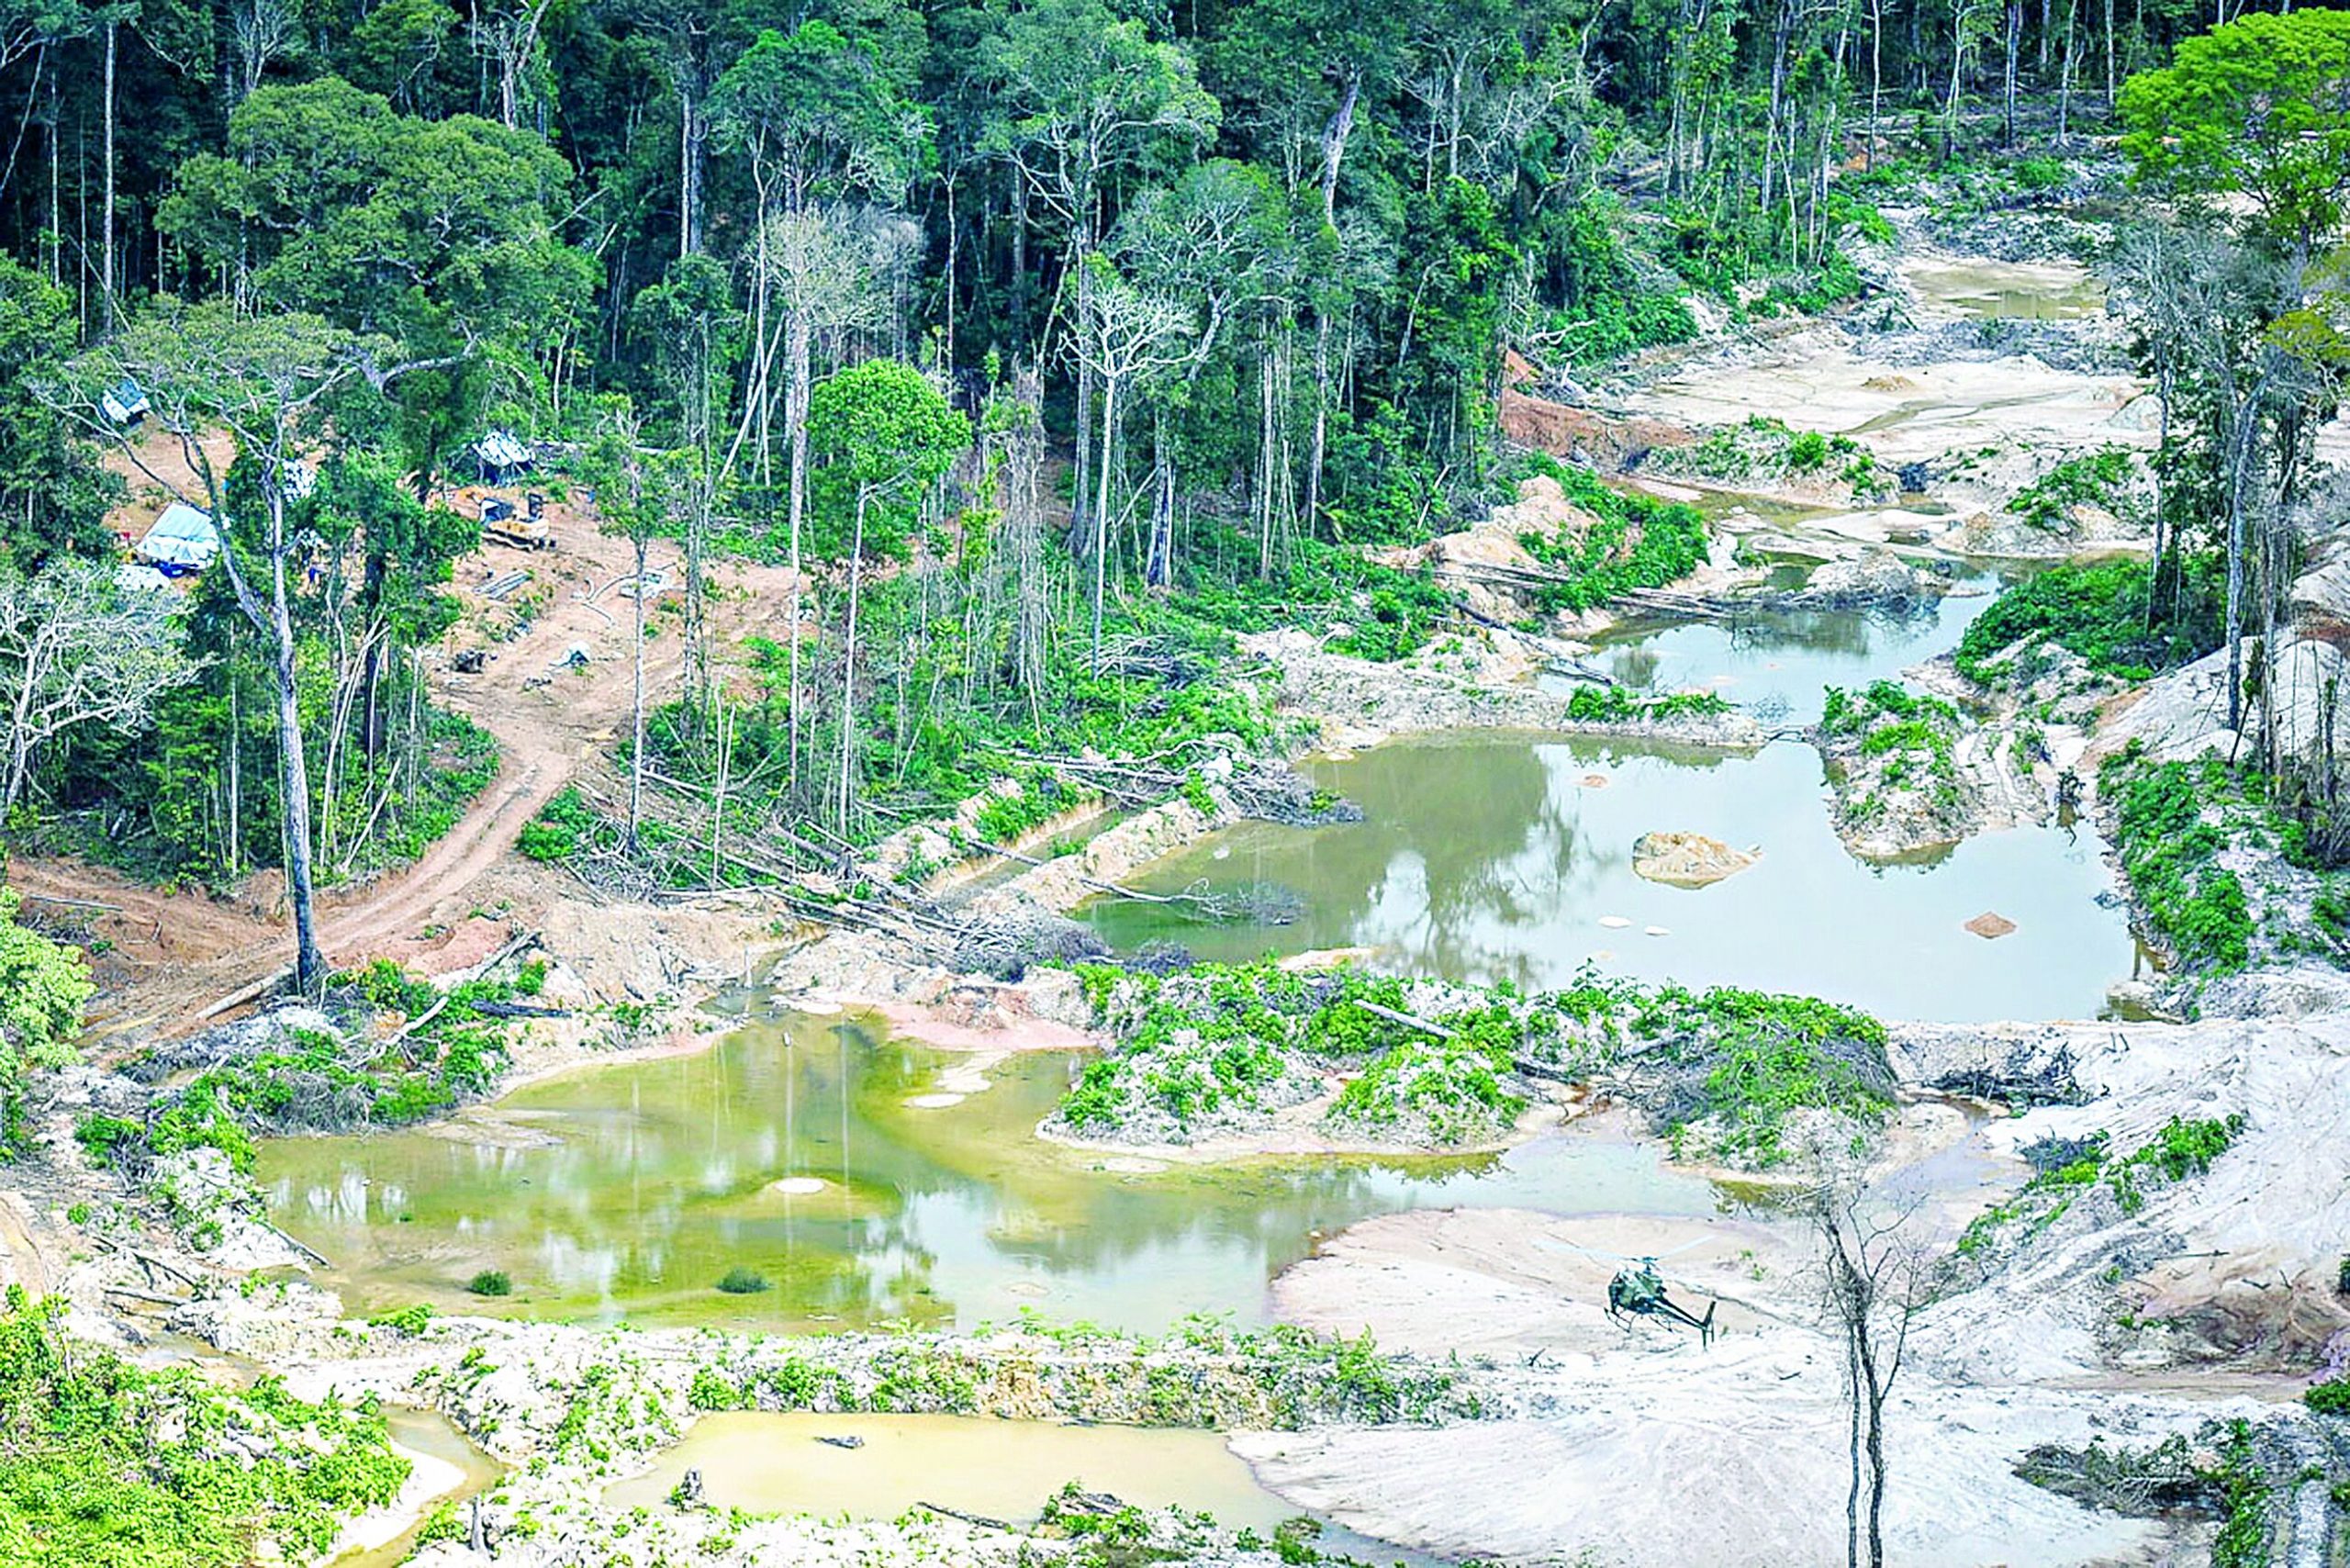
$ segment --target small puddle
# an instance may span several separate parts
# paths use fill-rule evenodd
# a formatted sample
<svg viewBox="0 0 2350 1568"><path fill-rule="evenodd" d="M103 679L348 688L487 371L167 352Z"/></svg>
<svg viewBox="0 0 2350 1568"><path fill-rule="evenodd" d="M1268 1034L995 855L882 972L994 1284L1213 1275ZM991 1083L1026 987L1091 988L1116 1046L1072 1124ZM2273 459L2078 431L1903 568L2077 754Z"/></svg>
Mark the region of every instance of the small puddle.
<svg viewBox="0 0 2350 1568"><path fill-rule="evenodd" d="M353 1550L331 1560L327 1568L393 1568L407 1562L416 1550L417 1539L434 1512L451 1501L460 1506L497 1484L505 1470L437 1412L386 1406L383 1413L393 1442L411 1454L449 1465L456 1476L449 1486L427 1501L412 1521L382 1544Z"/></svg>
<svg viewBox="0 0 2350 1568"><path fill-rule="evenodd" d="M1048 1498L1070 1482L1147 1510L1171 1506L1209 1514L1221 1527L1254 1529L1263 1537L1304 1511L1259 1484L1247 1464L1213 1431L1009 1420L954 1416L727 1413L705 1417L646 1473L614 1484L603 1499L612 1507L663 1506L688 1470L699 1470L709 1505L754 1512L891 1520L920 1506L1018 1525L1034 1524ZM1436 1562L1326 1524L1315 1540L1320 1549L1377 1562Z"/></svg>
<svg viewBox="0 0 2350 1568"><path fill-rule="evenodd" d="M878 1035L855 1020L786 1016L756 1021L698 1055L593 1069L526 1086L496 1106L542 1135L530 1147L459 1141L424 1132L266 1140L257 1170L274 1219L338 1265L324 1276L356 1314L425 1300L446 1311L585 1320L725 1325L775 1330L859 1327L898 1318L935 1327L1011 1321L1027 1307L1049 1316L1156 1332L1200 1311L1264 1322L1269 1280L1326 1236L1371 1215L1453 1204L1708 1215L1732 1206L1722 1188L1662 1163L1660 1148L1576 1128L1547 1133L1505 1153L1460 1157L1293 1159L1166 1167L1033 1137L1086 1058L1059 1051L1015 1056L990 1069L990 1086L941 1110L907 1105L964 1060ZM481 1270L506 1271L515 1294L496 1300L468 1295L464 1283ZM728 1295L715 1282L736 1267L755 1271L769 1289Z"/></svg>
<svg viewBox="0 0 2350 1568"><path fill-rule="evenodd" d="M1917 262L1903 266L1903 274L1923 299L1967 318L2041 320L2078 319L2103 312L2106 296L2103 285L2081 267L2068 263L2009 263L1988 260L1946 263Z"/></svg>

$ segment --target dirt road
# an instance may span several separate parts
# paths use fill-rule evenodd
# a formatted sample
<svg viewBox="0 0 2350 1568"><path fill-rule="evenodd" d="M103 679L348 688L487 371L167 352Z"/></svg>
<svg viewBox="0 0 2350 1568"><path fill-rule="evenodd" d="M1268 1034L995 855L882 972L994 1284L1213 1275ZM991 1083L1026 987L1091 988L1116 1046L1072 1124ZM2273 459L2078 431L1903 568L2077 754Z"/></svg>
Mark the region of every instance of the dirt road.
<svg viewBox="0 0 2350 1568"><path fill-rule="evenodd" d="M431 676L433 701L472 718L498 738L503 756L499 773L456 824L413 864L355 887L326 890L319 898L320 944L338 967L386 956L429 973L465 967L496 947L509 919L527 923L552 900L578 894L569 879L509 854L520 829L628 724L633 682L630 649L632 606L616 586L632 569L630 545L600 532L592 513L558 502L548 507L557 549L534 553L492 542L457 564L456 586L466 612L443 646L447 655L480 646L487 656L481 674L456 674L444 660ZM159 890L76 860L17 856L7 866L7 880L27 895L28 914L90 942L101 992L91 1023L96 1039L186 1028L210 1005L263 979L291 961L291 928L277 872L256 874L234 895ZM735 566L721 574L732 588L713 609L714 638L772 620L787 584L773 568ZM648 703L675 691L684 649L668 615L680 575L674 548L659 548L651 562L672 587L650 610L671 624L645 648ZM479 590L524 568L532 580L500 602Z"/></svg>

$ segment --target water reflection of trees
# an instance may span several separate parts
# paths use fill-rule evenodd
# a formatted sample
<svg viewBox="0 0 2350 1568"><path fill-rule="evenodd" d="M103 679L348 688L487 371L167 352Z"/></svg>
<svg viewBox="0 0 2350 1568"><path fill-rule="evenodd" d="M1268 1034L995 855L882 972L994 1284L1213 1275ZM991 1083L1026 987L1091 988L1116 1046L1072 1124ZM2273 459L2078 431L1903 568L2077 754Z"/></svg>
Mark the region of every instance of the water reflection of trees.
<svg viewBox="0 0 2350 1568"><path fill-rule="evenodd" d="M1524 978L1525 954L1494 936L1538 920L1545 902L1541 884L1555 879L1557 865L1572 856L1576 823L1551 790L1550 773L1538 747L1519 742L1392 747L1368 760L1348 785L1366 810L1379 855L1360 889L1337 889L1345 927L1367 942L1398 948L1414 968L1439 974ZM1417 880L1397 906L1392 884L1400 874Z"/></svg>
<svg viewBox="0 0 2350 1568"><path fill-rule="evenodd" d="M311 1201L358 1238L389 1243L360 1270L365 1282L437 1283L446 1300L476 1267L509 1267L524 1294L517 1309L788 1327L810 1321L944 1323L993 1305L1006 1282L1035 1271L1065 1280L1113 1322L1157 1323L1194 1309L1247 1306L1272 1272L1306 1253L1313 1238L1381 1212L1472 1200L1494 1182L1514 1202L1527 1176L1500 1157L1276 1161L1118 1176L1027 1135L1065 1085L1068 1063L1056 1055L1014 1058L991 1070L994 1085L947 1112L909 1110L945 1058L857 1029L747 1028L703 1058L642 1064L533 1096L555 1147L485 1151L411 1135L341 1139L338 1155L272 1181L282 1198ZM797 1204L764 1191L779 1174L815 1173L843 1186ZM766 1275L773 1288L755 1296L720 1296L714 1282L737 1264ZM409 1225L386 1210L385 1194L419 1194Z"/></svg>

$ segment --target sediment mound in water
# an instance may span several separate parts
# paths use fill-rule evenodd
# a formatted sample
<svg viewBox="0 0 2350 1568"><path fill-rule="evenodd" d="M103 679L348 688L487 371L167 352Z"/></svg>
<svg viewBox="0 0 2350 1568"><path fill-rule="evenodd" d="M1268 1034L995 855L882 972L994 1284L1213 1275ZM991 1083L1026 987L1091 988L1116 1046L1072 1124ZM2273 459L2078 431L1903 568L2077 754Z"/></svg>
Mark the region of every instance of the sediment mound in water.
<svg viewBox="0 0 2350 1568"><path fill-rule="evenodd" d="M1698 887L1722 880L1752 866L1761 857L1759 849L1740 850L1714 838L1694 833L1653 832L1642 834L1634 844L1634 871L1646 879L1677 886Z"/></svg>

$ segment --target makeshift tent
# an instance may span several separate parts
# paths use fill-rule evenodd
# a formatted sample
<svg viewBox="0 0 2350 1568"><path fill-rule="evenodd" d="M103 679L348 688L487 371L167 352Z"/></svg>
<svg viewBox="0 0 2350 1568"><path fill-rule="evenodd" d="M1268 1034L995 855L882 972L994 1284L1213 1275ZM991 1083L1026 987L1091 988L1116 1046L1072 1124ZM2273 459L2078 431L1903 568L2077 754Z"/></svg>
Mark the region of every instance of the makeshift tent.
<svg viewBox="0 0 2350 1568"><path fill-rule="evenodd" d="M101 411L114 423L123 425L135 424L150 412L149 399L135 380L127 377L101 396Z"/></svg>
<svg viewBox="0 0 2350 1568"><path fill-rule="evenodd" d="M509 431L493 430L474 444L472 450L483 481L491 484L508 484L533 465L531 449Z"/></svg>
<svg viewBox="0 0 2350 1568"><path fill-rule="evenodd" d="M185 503L175 502L169 506L136 548L136 556L170 575L196 571L209 565L221 548L218 531L208 514Z"/></svg>

